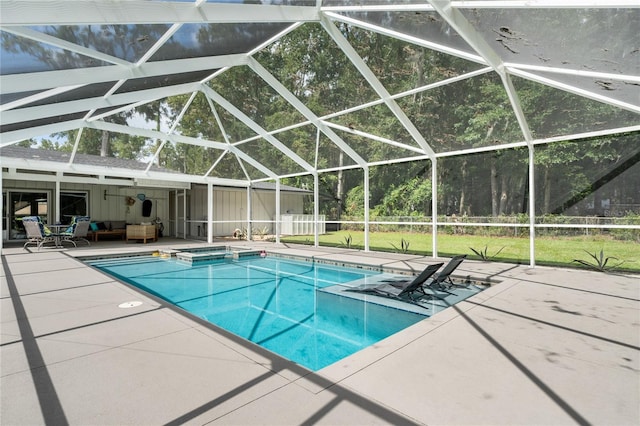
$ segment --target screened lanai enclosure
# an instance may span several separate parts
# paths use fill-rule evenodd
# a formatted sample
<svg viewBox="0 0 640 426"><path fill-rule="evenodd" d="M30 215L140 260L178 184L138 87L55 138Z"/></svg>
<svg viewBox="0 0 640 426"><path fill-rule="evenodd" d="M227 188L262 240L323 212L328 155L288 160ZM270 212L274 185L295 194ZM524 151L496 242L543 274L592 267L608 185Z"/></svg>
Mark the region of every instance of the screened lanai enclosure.
<svg viewBox="0 0 640 426"><path fill-rule="evenodd" d="M488 253L501 252L505 260L532 265L566 250L565 240L578 241L586 252L606 250L614 243L627 257L627 264L640 268L640 53L640 3L636 0L365 0L61 1L1 0L0 9L2 43L0 75L3 232L11 228L17 209L13 194L27 193L32 215L39 200L48 199L43 216L59 221L79 194L87 194L83 213L96 217L111 199L144 193L165 201L159 211L168 235L196 237L192 221L198 221L198 236L213 240L217 224L233 222L244 238L262 237L313 244L338 244L365 250L411 250L435 256L459 254L461 248ZM242 192L234 202L214 196L214 187ZM298 193L302 202L283 205L285 189ZM141 220L119 209L114 219ZM217 203L236 203L223 214Z"/></svg>

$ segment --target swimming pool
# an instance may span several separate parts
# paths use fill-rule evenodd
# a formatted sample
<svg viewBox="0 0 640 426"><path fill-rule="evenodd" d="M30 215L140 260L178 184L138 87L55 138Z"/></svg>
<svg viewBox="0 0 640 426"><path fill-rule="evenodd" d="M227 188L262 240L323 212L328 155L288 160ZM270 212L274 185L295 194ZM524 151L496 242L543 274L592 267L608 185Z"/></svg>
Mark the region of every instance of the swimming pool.
<svg viewBox="0 0 640 426"><path fill-rule="evenodd" d="M175 305L216 325L310 369L316 371L379 341L425 318L428 311L423 314L368 302L360 298L343 296L330 289L350 283L360 283L378 280L385 276L379 271L345 267L273 257L248 256L235 259L228 258L191 263L180 261L173 257L164 259L159 256L137 256L127 258L95 260L87 262L97 268Z"/></svg>

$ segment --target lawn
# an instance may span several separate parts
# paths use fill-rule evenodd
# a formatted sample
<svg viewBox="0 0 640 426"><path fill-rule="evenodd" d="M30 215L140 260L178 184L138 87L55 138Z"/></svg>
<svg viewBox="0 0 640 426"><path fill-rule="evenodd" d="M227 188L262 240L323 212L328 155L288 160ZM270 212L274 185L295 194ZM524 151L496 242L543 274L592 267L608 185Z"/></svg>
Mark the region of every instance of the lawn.
<svg viewBox="0 0 640 426"><path fill-rule="evenodd" d="M589 253L599 256L602 249L604 259L610 258L606 267L622 263L614 270L640 272L640 244L633 241L621 241L605 236L564 237L536 237L535 247L536 264L582 268L586 268L573 260L578 259L593 264L598 264ZM460 235L438 234L438 255L448 257L466 253L469 259L482 259L473 250L485 255L490 260L512 263L529 264L529 239L514 237L491 237L475 235ZM369 245L371 251L402 252L429 256L432 252L432 234L392 232L370 232L369 237ZM360 231L338 231L320 235L320 245L348 247L361 250L364 246L364 233ZM313 236L306 235L280 238L282 242L313 244Z"/></svg>

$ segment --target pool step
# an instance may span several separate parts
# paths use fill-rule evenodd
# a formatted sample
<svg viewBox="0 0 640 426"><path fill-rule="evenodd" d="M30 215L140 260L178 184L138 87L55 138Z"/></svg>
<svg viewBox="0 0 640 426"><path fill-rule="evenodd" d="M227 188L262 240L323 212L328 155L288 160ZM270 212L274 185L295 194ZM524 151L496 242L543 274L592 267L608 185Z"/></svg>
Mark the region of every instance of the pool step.
<svg viewBox="0 0 640 426"><path fill-rule="evenodd" d="M178 249L174 250L178 252L193 253L200 253L225 252L229 252L229 247L225 245L214 245L210 246L193 248Z"/></svg>
<svg viewBox="0 0 640 426"><path fill-rule="evenodd" d="M262 250L240 249L238 250L234 250L231 252L233 259L238 259L244 257L261 255L263 253L267 254Z"/></svg>
<svg viewBox="0 0 640 426"><path fill-rule="evenodd" d="M226 258L238 259L251 256L267 255L263 250L243 249L238 249L228 248L225 250L220 250L215 248L211 251L190 251L166 250L171 254L165 254L161 252L162 257L168 257L175 256L178 260L192 264L198 262L204 262L218 260L223 260Z"/></svg>
<svg viewBox="0 0 640 426"><path fill-rule="evenodd" d="M159 257L164 258L171 258L177 256L175 255L179 252L178 250L168 249L163 249L159 250Z"/></svg>
<svg viewBox="0 0 640 426"><path fill-rule="evenodd" d="M190 252L177 252L176 255L177 260L187 262L192 264L198 262L216 260L224 259L227 254L225 251L221 251L217 252L202 252L198 253Z"/></svg>

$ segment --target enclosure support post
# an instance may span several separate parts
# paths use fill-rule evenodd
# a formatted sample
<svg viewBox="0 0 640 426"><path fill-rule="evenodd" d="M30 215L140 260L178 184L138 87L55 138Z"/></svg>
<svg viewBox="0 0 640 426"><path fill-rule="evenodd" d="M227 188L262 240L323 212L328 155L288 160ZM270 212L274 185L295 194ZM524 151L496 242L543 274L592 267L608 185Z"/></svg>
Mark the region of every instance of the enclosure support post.
<svg viewBox="0 0 640 426"><path fill-rule="evenodd" d="M438 192L437 169L437 160L434 156L431 160L431 167L432 189L432 243L433 251L432 256L436 259L438 256L438 237L437 239L438 206L437 202L438 198Z"/></svg>
<svg viewBox="0 0 640 426"><path fill-rule="evenodd" d="M252 199L251 186L250 184L247 188L247 225L246 240L250 242L252 238L251 233L251 229Z"/></svg>
<svg viewBox="0 0 640 426"><path fill-rule="evenodd" d="M178 214L179 210L178 206L179 198L179 192L177 188L174 193L174 230L173 235L176 239L178 236L178 224L179 218Z"/></svg>
<svg viewBox="0 0 640 426"><path fill-rule="evenodd" d="M369 184L369 167L365 166L363 169L364 173L364 251L367 252L369 251L369 221L370 217L369 212L369 198L370 200L369 191L370 191Z"/></svg>
<svg viewBox="0 0 640 426"><path fill-rule="evenodd" d="M209 244L213 243L213 184L208 182L207 187L207 241Z"/></svg>
<svg viewBox="0 0 640 426"><path fill-rule="evenodd" d="M0 205L4 210L5 201L3 195L2 186L3 180L1 167L0 169ZM0 254L1 256L3 250L4 232L5 231L4 220L0 221L0 233L2 234L2 238L0 238ZM7 223L6 226L7 235L7 239L9 238L9 234L8 229L10 229L9 227L9 223Z"/></svg>
<svg viewBox="0 0 640 426"><path fill-rule="evenodd" d="M314 247L319 247L319 231L318 227L319 211L319 178L318 173L319 172L315 171L313 177L314 175Z"/></svg>
<svg viewBox="0 0 640 426"><path fill-rule="evenodd" d="M530 145L528 150L529 154L529 162L528 160L529 168L528 172L529 174L529 217L530 261L530 267L535 267L535 195L535 165L534 146Z"/></svg>
<svg viewBox="0 0 640 426"><path fill-rule="evenodd" d="M54 223L61 223L61 208L60 204L61 192L61 183L60 179L62 174L61 172L56 172L55 190L54 203L55 201L54 219Z"/></svg>
<svg viewBox="0 0 640 426"><path fill-rule="evenodd" d="M276 244L280 244L280 224L281 210L280 187L281 182L280 178L276 178L275 206L276 210L275 211L275 240Z"/></svg>
<svg viewBox="0 0 640 426"><path fill-rule="evenodd" d="M185 188L183 191L183 239L187 240L187 191Z"/></svg>

